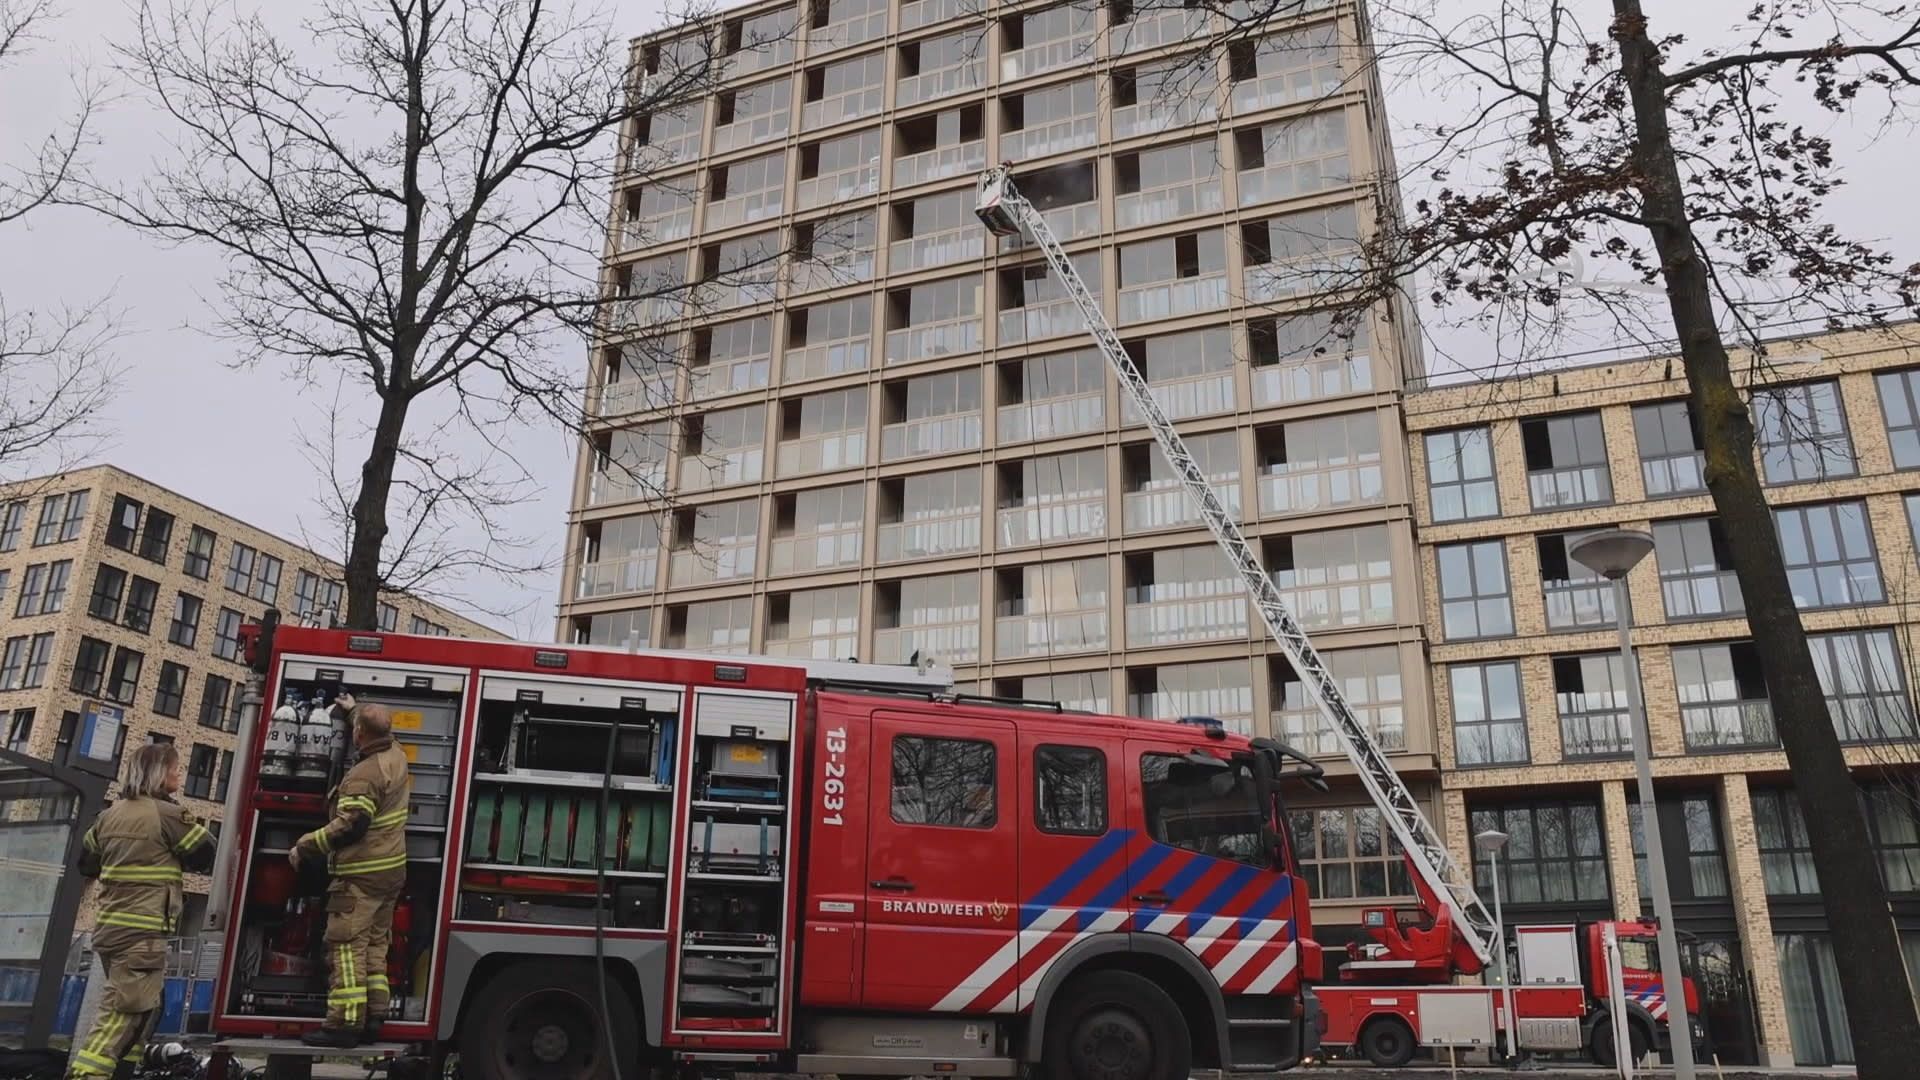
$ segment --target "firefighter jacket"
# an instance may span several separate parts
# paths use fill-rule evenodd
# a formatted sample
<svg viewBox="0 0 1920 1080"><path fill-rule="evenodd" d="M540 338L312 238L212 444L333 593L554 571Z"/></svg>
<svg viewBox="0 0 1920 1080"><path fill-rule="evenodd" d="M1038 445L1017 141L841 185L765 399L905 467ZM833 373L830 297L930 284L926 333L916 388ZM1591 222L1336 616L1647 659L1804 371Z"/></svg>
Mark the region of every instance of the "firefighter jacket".
<svg viewBox="0 0 1920 1080"><path fill-rule="evenodd" d="M123 798L106 809L84 835L79 868L83 875L101 882L96 940L127 936L113 931L173 935L183 906L183 874L187 871L205 873L212 869L217 848L212 833L192 813L169 798Z"/></svg>
<svg viewBox="0 0 1920 1080"><path fill-rule="evenodd" d="M411 785L407 757L389 736L361 746L357 761L331 794L332 816L325 826L301 837L297 843L303 857L326 856L336 882L352 878L375 890L397 886L405 879L405 834Z"/></svg>

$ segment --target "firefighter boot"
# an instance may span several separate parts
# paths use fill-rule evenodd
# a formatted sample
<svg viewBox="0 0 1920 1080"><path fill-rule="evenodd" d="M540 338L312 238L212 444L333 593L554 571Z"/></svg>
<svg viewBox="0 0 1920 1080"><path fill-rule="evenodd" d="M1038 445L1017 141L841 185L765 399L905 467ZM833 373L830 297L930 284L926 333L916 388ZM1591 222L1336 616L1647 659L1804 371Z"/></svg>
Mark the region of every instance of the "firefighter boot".
<svg viewBox="0 0 1920 1080"><path fill-rule="evenodd" d="M369 1016L361 1032L361 1044L372 1044L379 1042L382 1032L382 1024L380 1018Z"/></svg>
<svg viewBox="0 0 1920 1080"><path fill-rule="evenodd" d="M302 1034L301 1041L308 1046L333 1049L349 1049L359 1046L362 1040L362 1030L358 1028L333 1028L321 1027Z"/></svg>

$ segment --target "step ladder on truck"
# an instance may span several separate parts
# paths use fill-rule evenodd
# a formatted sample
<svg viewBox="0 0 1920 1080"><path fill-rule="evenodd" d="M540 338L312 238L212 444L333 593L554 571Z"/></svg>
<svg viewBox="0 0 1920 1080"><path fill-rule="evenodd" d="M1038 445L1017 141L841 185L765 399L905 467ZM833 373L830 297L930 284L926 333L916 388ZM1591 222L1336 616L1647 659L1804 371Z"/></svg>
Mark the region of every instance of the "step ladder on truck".
<svg viewBox="0 0 1920 1080"><path fill-rule="evenodd" d="M1372 943L1352 947L1338 983L1315 988L1324 1015L1323 1046L1360 1054L1383 1066L1406 1064L1419 1046L1500 1046L1508 1052L1588 1053L1605 1064L1615 1057L1601 925L1524 928L1519 936L1519 983L1505 994L1490 986L1450 986L1455 978L1484 974L1502 947L1501 928L1480 899L1469 872L1456 862L1372 735L1351 708L1230 512L1226 509L1039 210L1017 187L1009 161L980 176L975 213L994 236L1032 238L1086 324L1086 328L1241 581L1254 609L1344 748L1364 789L1401 845L1421 907L1409 925L1391 908L1368 909L1362 918ZM1649 923L1614 923L1622 948L1629 1028L1636 1056L1666 1041L1664 986L1651 946L1654 930ZM1697 992L1692 978L1683 978L1689 1016L1698 1017Z"/></svg>

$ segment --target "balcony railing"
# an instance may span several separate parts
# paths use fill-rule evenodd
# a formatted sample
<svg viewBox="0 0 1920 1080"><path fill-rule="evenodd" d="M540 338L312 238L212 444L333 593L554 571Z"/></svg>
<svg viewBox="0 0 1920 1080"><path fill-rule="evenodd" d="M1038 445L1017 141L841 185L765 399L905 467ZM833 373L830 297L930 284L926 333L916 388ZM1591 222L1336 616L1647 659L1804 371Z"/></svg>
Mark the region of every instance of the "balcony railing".
<svg viewBox="0 0 1920 1080"><path fill-rule="evenodd" d="M912 237L892 242L889 249L889 271L893 273L926 268L983 258L986 232L977 222L970 226Z"/></svg>
<svg viewBox="0 0 1920 1080"><path fill-rule="evenodd" d="M997 545L1002 549L1103 537L1107 534L1106 504L1103 494L1072 501L1050 502L1002 508L997 511Z"/></svg>
<svg viewBox="0 0 1920 1080"><path fill-rule="evenodd" d="M1778 739L1770 702L1764 700L1681 706L1686 744L1689 750L1702 751L1749 748L1764 748L1778 745Z"/></svg>
<svg viewBox="0 0 1920 1080"><path fill-rule="evenodd" d="M1642 461L1643 482L1648 498L1660 498L1707 491L1704 479L1704 452L1695 452L1663 456Z"/></svg>
<svg viewBox="0 0 1920 1080"><path fill-rule="evenodd" d="M788 133L791 121L790 106L783 105L777 111L715 127L713 131L712 153L717 154L770 143L783 139Z"/></svg>
<svg viewBox="0 0 1920 1080"><path fill-rule="evenodd" d="M983 417L981 413L947 415L884 425L882 432L882 461L893 461L922 456L978 449L983 442Z"/></svg>
<svg viewBox="0 0 1920 1080"><path fill-rule="evenodd" d="M1247 599L1243 596L1220 595L1178 600L1158 600L1126 604L1127 646L1135 648L1245 638L1248 633Z"/></svg>
<svg viewBox="0 0 1920 1080"><path fill-rule="evenodd" d="M792 36L783 36L764 41L757 41L726 56L725 61L726 78L736 79L753 73L786 66L793 60L795 53L795 44Z"/></svg>
<svg viewBox="0 0 1920 1080"><path fill-rule="evenodd" d="M590 477L588 499L589 505L597 506L659 496L665 489L667 475L664 461L635 466L631 474L625 470L597 471Z"/></svg>
<svg viewBox="0 0 1920 1080"><path fill-rule="evenodd" d="M905 664L917 651L921 658L947 665L965 665L978 663L980 651L980 628L977 621L954 624L906 626L875 631L875 662L883 664Z"/></svg>
<svg viewBox="0 0 1920 1080"><path fill-rule="evenodd" d="M798 295L872 280L875 269L874 252L864 251L837 251L828 256L789 260L787 279L790 295Z"/></svg>
<svg viewBox="0 0 1920 1080"><path fill-rule="evenodd" d="M988 0L912 0L900 6L900 29L902 33L954 19L964 14L978 14L986 10Z"/></svg>
<svg viewBox="0 0 1920 1080"><path fill-rule="evenodd" d="M1086 332L1086 322L1077 305L1070 298L1001 311L999 319L999 340L1002 345L1012 344Z"/></svg>
<svg viewBox="0 0 1920 1080"><path fill-rule="evenodd" d="M1097 392L1075 396L1047 399L999 407L996 417L996 442L1006 444L1061 437L1098 431L1104 427L1105 393Z"/></svg>
<svg viewBox="0 0 1920 1080"><path fill-rule="evenodd" d="M817 132L823 128L877 114L882 110L884 101L884 86L876 85L844 93L804 104L802 112L802 131Z"/></svg>
<svg viewBox="0 0 1920 1080"><path fill-rule="evenodd" d="M707 453L687 456L680 464L679 488L683 491L693 491L761 480L764 468L764 449L757 447L720 453Z"/></svg>
<svg viewBox="0 0 1920 1080"><path fill-rule="evenodd" d="M1078 238L1098 235L1101 228L1100 209L1098 203L1077 203L1052 208L1042 212L1041 217L1058 240L1064 243ZM1029 234L1023 229L1018 235L1000 237L1000 251L1015 251L1033 244Z"/></svg>
<svg viewBox="0 0 1920 1080"><path fill-rule="evenodd" d="M1744 613L1744 597L1735 572L1731 570L1696 572L1672 576L1663 574L1661 583L1665 605L1669 617L1678 619L1714 617Z"/></svg>
<svg viewBox="0 0 1920 1080"><path fill-rule="evenodd" d="M589 411L600 418L613 417L669 406L677 400L674 375L668 374L652 378L630 378L603 385L594 393L589 403Z"/></svg>
<svg viewBox="0 0 1920 1080"><path fill-rule="evenodd" d="M1527 474L1532 507L1536 511L1568 507L1610 503L1613 497L1608 466L1604 464L1532 471Z"/></svg>
<svg viewBox="0 0 1920 1080"><path fill-rule="evenodd" d="M1218 372L1173 379L1154 380L1150 385L1154 400L1170 420L1229 412L1234 408L1233 377L1232 372ZM1144 422L1128 396L1121 401L1123 422L1130 425Z"/></svg>
<svg viewBox="0 0 1920 1080"><path fill-rule="evenodd" d="M1118 297L1118 321L1123 324L1196 314L1223 309L1229 297L1225 272L1206 276L1159 282L1120 290Z"/></svg>
<svg viewBox="0 0 1920 1080"><path fill-rule="evenodd" d="M974 60L900 79L896 86L896 108L903 108L964 92L978 89L984 85L985 71L984 58Z"/></svg>
<svg viewBox="0 0 1920 1080"><path fill-rule="evenodd" d="M776 455L776 476L787 476L859 467L866 463L866 435L864 431L855 431L835 435L783 442L778 445Z"/></svg>
<svg viewBox="0 0 1920 1080"><path fill-rule="evenodd" d="M1156 189L1118 196L1115 201L1116 226L1120 228L1144 227L1195 215L1220 212L1223 208L1222 186L1218 177L1170 187Z"/></svg>
<svg viewBox="0 0 1920 1080"><path fill-rule="evenodd" d="M1297 471L1265 471L1258 478L1260 508L1263 515L1283 515L1334 510L1380 503L1384 498L1382 467L1376 463L1337 468L1302 468Z"/></svg>
<svg viewBox="0 0 1920 1080"><path fill-rule="evenodd" d="M630 252L657 245L685 239L693 233L694 209L689 206L684 209L653 217L631 219L625 222L622 232L621 251Z"/></svg>
<svg viewBox="0 0 1920 1080"><path fill-rule="evenodd" d="M1903 691L1858 694L1828 695L1826 699L1836 732L1842 742L1873 742L1914 739L1916 732L1911 704ZM1886 673L1887 677L1898 677L1890 673Z"/></svg>
<svg viewBox="0 0 1920 1080"><path fill-rule="evenodd" d="M1252 398L1257 406L1283 405L1330 398L1373 390L1372 368L1369 356L1330 355L1250 368Z"/></svg>
<svg viewBox="0 0 1920 1080"><path fill-rule="evenodd" d="M710 203L706 208L705 227L709 232L780 216L784 208L784 188L776 188L723 199Z"/></svg>
<svg viewBox="0 0 1920 1080"><path fill-rule="evenodd" d="M622 331L642 330L677 321L685 315L690 303L692 290L684 285L669 285L663 282L660 287L664 291L659 295L616 298L611 308L611 318L615 329Z"/></svg>
<svg viewBox="0 0 1920 1080"><path fill-rule="evenodd" d="M1182 89L1181 93L1194 95L1180 99L1170 107L1165 102L1151 101L1113 109L1113 138L1117 140L1160 133L1197 124L1214 122L1218 115L1214 87L1210 85L1204 88Z"/></svg>
<svg viewBox="0 0 1920 1080"><path fill-rule="evenodd" d="M1235 115L1244 115L1266 109L1318 100L1339 91L1342 79L1340 72L1331 66L1277 72L1234 83L1230 94Z"/></svg>
<svg viewBox="0 0 1920 1080"><path fill-rule="evenodd" d="M782 639L769 638L765 644L765 655L797 659L830 660L845 660L858 654L858 635L854 634Z"/></svg>
<svg viewBox="0 0 1920 1080"><path fill-rule="evenodd" d="M771 543L769 573L776 576L858 565L861 557L862 537L859 528L850 530L776 538Z"/></svg>
<svg viewBox="0 0 1920 1080"><path fill-rule="evenodd" d="M887 331L885 362L889 364L904 364L946 356L979 352L981 345L980 317L976 314L942 322L919 325Z"/></svg>
<svg viewBox="0 0 1920 1080"><path fill-rule="evenodd" d="M768 276L751 280L715 280L703 281L696 286L696 302L708 310L721 311L773 302L778 294L778 277ZM765 273L767 268L756 268L756 273Z"/></svg>
<svg viewBox="0 0 1920 1080"><path fill-rule="evenodd" d="M646 175L655 174L665 168L694 160L700 152L701 131L693 131L647 143L634 143L628 147L624 162L625 173Z"/></svg>
<svg viewBox="0 0 1920 1080"><path fill-rule="evenodd" d="M797 209L807 209L832 205L857 199L875 194L879 188L879 160L877 157L867 164L797 181L795 198Z"/></svg>
<svg viewBox="0 0 1920 1080"><path fill-rule="evenodd" d="M1079 64L1091 65L1095 58L1094 33L1090 30L1085 33L1030 46L1003 55L1001 61L1001 82L1009 82L1048 71Z"/></svg>
<svg viewBox="0 0 1920 1080"><path fill-rule="evenodd" d="M783 357L783 383L827 377L849 372L866 370L870 365L870 339L862 338L821 344L795 349L790 347Z"/></svg>
<svg viewBox="0 0 1920 1080"><path fill-rule="evenodd" d="M1220 721L1225 730L1243 735L1252 735L1253 714L1250 710L1250 693L1244 688L1228 688L1223 690L1192 693L1168 693L1144 695L1128 695L1127 715L1159 719L1173 719L1186 716L1204 716ZM1219 706L1234 701L1241 702L1241 709L1223 708Z"/></svg>
<svg viewBox="0 0 1920 1080"><path fill-rule="evenodd" d="M1098 140L1098 115L1084 115L1065 118L1058 121L1016 131L1003 132L1001 138L1002 157L1016 161L1025 161L1093 146Z"/></svg>
<svg viewBox="0 0 1920 1080"><path fill-rule="evenodd" d="M1285 744L1313 756L1345 756L1345 744L1321 712L1316 710L1274 710L1270 717L1275 735ZM1403 709L1401 705L1369 706L1350 704L1351 711L1383 751L1402 752L1406 750L1406 733Z"/></svg>
<svg viewBox="0 0 1920 1080"><path fill-rule="evenodd" d="M1247 302L1266 303L1354 288L1360 283L1364 260L1358 251L1344 251L1278 263L1254 264L1246 267L1243 277Z"/></svg>
<svg viewBox="0 0 1920 1080"><path fill-rule="evenodd" d="M884 36L887 32L887 12L883 10L865 14L821 27L809 28L807 34L810 55L816 56L824 52L865 42Z"/></svg>
<svg viewBox="0 0 1920 1080"><path fill-rule="evenodd" d="M770 370L770 357L760 356L694 367L689 372L690 397L696 400L763 388L768 385Z"/></svg>
<svg viewBox="0 0 1920 1080"><path fill-rule="evenodd" d="M1199 513L1184 488L1169 480L1168 485L1126 493L1123 497L1124 526L1128 534L1175 528L1193 527L1201 524ZM1241 509L1241 484L1236 479L1215 481L1212 487L1216 496L1230 515L1238 517Z"/></svg>
<svg viewBox="0 0 1920 1080"><path fill-rule="evenodd" d="M658 559L656 550L645 554L581 564L578 570L575 598L579 600L652 591L656 588Z"/></svg>
<svg viewBox="0 0 1920 1080"><path fill-rule="evenodd" d="M669 582L672 587L684 587L754 577L757 547L750 544L745 546L733 546L720 548L696 547L676 550L670 555Z"/></svg>
<svg viewBox="0 0 1920 1080"><path fill-rule="evenodd" d="M981 539L979 510L974 509L963 515L880 523L877 534L877 562L895 562L904 560L934 558L973 553L979 551Z"/></svg>
<svg viewBox="0 0 1920 1080"><path fill-rule="evenodd" d="M1351 184L1349 160L1345 155L1243 170L1237 174L1239 205L1243 207L1318 193Z"/></svg>
<svg viewBox="0 0 1920 1080"><path fill-rule="evenodd" d="M896 157L893 166L893 186L902 187L976 173L984 167L986 153L984 140L969 142Z"/></svg>
<svg viewBox="0 0 1920 1080"><path fill-rule="evenodd" d="M1393 588L1390 580L1366 579L1326 584L1291 585L1285 579L1288 574L1271 575L1285 602L1305 629L1324 629L1337 627L1375 625L1392 621L1394 614ZM1298 578L1326 575L1324 569L1312 569L1291 575Z"/></svg>
<svg viewBox="0 0 1920 1080"><path fill-rule="evenodd" d="M1203 40L1209 30L1210 14L1206 8L1195 7L1146 13L1123 24L1109 27L1109 54L1117 57L1147 50L1173 47L1189 41Z"/></svg>
<svg viewBox="0 0 1920 1080"><path fill-rule="evenodd" d="M1632 752L1631 731L1625 711L1604 711L1561 715L1562 751L1565 758L1621 756Z"/></svg>
<svg viewBox="0 0 1920 1080"><path fill-rule="evenodd" d="M1108 644L1108 615L1104 608L1068 612L998 617L995 624L995 657L1002 660L1069 653L1105 651Z"/></svg>

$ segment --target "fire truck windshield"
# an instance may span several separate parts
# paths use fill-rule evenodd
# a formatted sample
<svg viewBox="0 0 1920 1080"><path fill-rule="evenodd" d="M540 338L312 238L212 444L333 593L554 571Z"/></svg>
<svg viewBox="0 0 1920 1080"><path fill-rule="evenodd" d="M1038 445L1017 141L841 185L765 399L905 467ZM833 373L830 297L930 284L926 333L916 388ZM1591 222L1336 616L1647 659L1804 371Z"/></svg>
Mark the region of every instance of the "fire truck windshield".
<svg viewBox="0 0 1920 1080"><path fill-rule="evenodd" d="M1273 863L1267 820L1262 811L1258 783L1245 759L1213 766L1201 765L1180 756L1150 753L1142 757L1142 788L1148 830L1153 839L1165 844L1265 868Z"/></svg>

